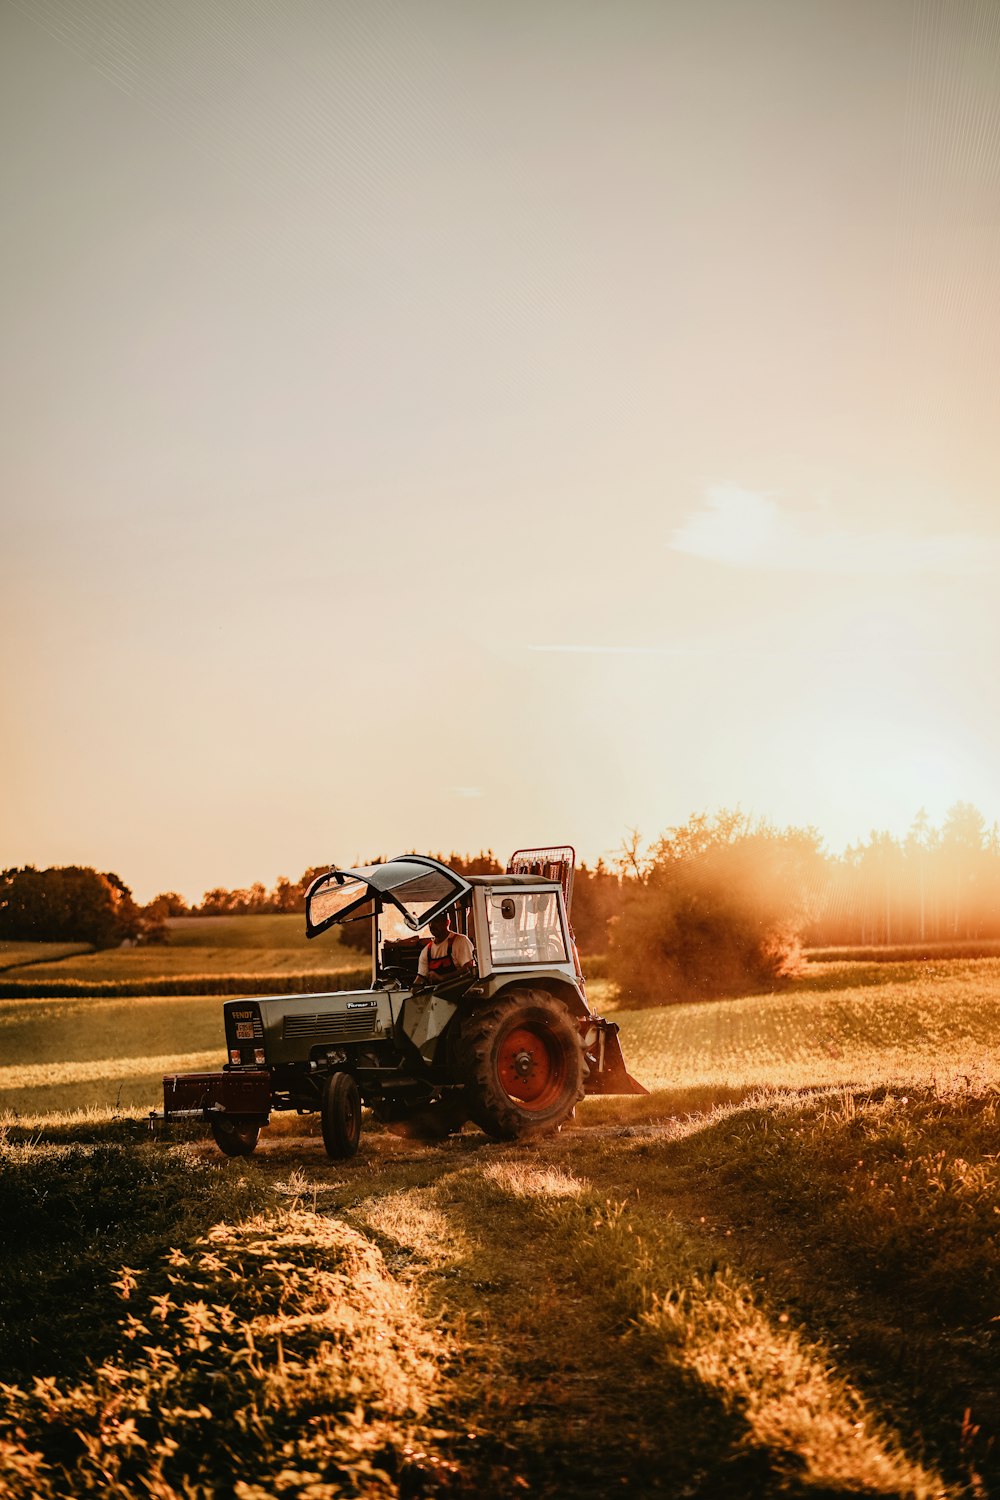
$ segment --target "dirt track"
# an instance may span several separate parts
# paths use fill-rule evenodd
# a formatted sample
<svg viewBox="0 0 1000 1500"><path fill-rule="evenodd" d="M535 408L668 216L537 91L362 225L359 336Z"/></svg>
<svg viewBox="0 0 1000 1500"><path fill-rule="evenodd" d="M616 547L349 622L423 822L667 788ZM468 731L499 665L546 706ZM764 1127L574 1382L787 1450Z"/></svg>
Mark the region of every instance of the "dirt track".
<svg viewBox="0 0 1000 1500"><path fill-rule="evenodd" d="M347 1165L327 1161L319 1138L264 1133L256 1159L277 1190L320 1212L341 1216L379 1244L391 1275L414 1288L446 1354L426 1442L416 1455L412 1493L550 1496L828 1494L945 1494L940 1482L898 1453L896 1440L789 1325L789 1314L752 1292L742 1300L736 1284L769 1282L777 1269L750 1225L726 1224L663 1172L663 1148L691 1128L663 1125L570 1127L559 1136L518 1148L495 1145L471 1130L438 1145L408 1141L383 1132L366 1134L359 1157ZM688 1283L695 1288L691 1308L681 1319L656 1313L658 1304L685 1303ZM745 1373L735 1372L727 1345L742 1342ZM814 1432L799 1410L803 1399L811 1402Z"/></svg>

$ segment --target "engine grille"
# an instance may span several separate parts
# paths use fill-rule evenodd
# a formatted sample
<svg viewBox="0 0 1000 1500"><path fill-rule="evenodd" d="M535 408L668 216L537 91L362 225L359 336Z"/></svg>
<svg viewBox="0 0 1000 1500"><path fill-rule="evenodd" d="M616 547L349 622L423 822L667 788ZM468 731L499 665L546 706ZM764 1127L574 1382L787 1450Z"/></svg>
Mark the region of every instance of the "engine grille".
<svg viewBox="0 0 1000 1500"><path fill-rule="evenodd" d="M373 1010L356 1014L332 1012L307 1015L286 1015L283 1020L283 1039L308 1039L322 1041L347 1041L376 1036L375 1022L377 1014Z"/></svg>

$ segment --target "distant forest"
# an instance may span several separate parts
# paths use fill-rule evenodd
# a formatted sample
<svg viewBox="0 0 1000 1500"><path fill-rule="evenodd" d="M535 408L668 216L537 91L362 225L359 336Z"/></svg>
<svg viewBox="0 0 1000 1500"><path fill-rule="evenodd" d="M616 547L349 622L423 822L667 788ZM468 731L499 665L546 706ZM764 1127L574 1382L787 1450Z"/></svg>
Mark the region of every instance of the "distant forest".
<svg viewBox="0 0 1000 1500"><path fill-rule="evenodd" d="M797 925L802 943L809 947L890 945L1000 938L1000 832L973 805L961 802L952 807L939 829L921 811L904 839L877 831L839 855L824 854L820 837L814 829L776 829L731 813L694 817L683 828L672 829L643 854L638 837L632 834L613 862L578 866L575 879L572 918L581 951L600 952L608 945L609 930L641 888L662 878L672 861L697 858L707 844L746 845L766 828L770 845L796 850ZM200 904L189 907L177 893L162 893L144 911L164 917L303 912L306 888L329 864L309 867L296 882L282 876L271 890L261 883L233 890L217 887L205 893ZM504 868L491 849L474 855L453 853L434 855L459 873L495 873ZM757 878L753 864L744 862L738 877L749 882Z"/></svg>
<svg viewBox="0 0 1000 1500"><path fill-rule="evenodd" d="M634 832L612 862L577 868L571 917L581 952L596 953L623 947L668 954L718 946L738 929L766 934L776 973L803 947L890 946L1000 939L1000 835L971 804L957 803L938 829L921 812L904 839L876 832L838 856L827 854L815 829L779 828L736 812L697 815L644 848ZM212 888L193 906L175 892L164 892L141 908L119 876L79 867L0 870L0 940L85 941L104 948L128 940L148 943L169 942L171 918L303 913L306 889L329 865L306 869L297 881L282 876L271 889L261 883L238 889ZM452 853L435 856L463 874L498 873L503 867L491 849L474 855ZM367 941L361 927L344 931L345 940Z"/></svg>

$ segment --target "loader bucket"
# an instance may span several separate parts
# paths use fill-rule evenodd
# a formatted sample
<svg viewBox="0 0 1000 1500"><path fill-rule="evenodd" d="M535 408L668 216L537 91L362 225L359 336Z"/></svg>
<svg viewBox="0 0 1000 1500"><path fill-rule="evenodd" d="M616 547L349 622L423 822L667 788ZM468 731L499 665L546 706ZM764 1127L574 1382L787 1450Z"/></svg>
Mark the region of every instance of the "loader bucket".
<svg viewBox="0 0 1000 1500"><path fill-rule="evenodd" d="M586 1084L586 1093L591 1094L612 1094L616 1095L631 1094L646 1095L649 1091L629 1074L626 1068L618 1035L619 1029L616 1023L603 1021L601 1025L603 1046L603 1066L598 1070L592 1070Z"/></svg>

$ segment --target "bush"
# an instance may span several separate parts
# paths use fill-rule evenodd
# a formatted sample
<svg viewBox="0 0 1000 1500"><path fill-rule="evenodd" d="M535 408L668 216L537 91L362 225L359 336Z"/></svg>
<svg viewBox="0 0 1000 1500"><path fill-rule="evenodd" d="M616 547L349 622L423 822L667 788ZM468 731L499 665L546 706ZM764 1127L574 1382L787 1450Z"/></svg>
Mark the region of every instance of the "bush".
<svg viewBox="0 0 1000 1500"><path fill-rule="evenodd" d="M824 863L814 830L777 829L764 822L753 823L739 812L722 812L710 819L700 814L660 839L636 869L637 878L626 885L624 910L612 927L608 972L629 1005L657 1004L774 989L798 971L802 962L800 934L822 886Z"/></svg>

